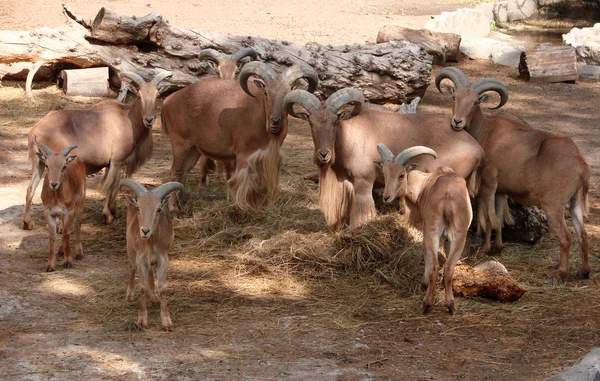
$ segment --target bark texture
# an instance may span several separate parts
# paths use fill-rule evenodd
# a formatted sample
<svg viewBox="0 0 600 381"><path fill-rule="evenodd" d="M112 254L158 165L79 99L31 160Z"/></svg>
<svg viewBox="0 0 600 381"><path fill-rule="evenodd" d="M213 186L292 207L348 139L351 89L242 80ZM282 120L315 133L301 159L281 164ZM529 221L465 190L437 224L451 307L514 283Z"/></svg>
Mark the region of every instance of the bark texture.
<svg viewBox="0 0 600 381"><path fill-rule="evenodd" d="M282 41L249 36L234 36L229 34L192 30L170 25L160 14L154 13L138 18L119 15L103 7L92 23L79 16L72 10L65 8L64 13L74 21L55 29L43 28L27 31L0 31L0 63L27 62L43 61L63 68L108 66L111 70L111 85L118 88L120 83L116 74L122 71L132 71L150 79L160 70L174 71L174 76L164 82L167 91L173 91L198 80L203 74L215 72L206 62L198 61L197 56L201 49L212 48L229 54L244 47L252 47L258 54L260 59L274 66L277 72L293 64L306 63L314 67L319 73L320 81L318 92L325 98L343 87L355 87L363 89L366 98L373 102L387 102L404 103L424 94L429 84L432 58L423 48L407 41L396 41L382 44L333 46L311 43L301 46Z"/></svg>
<svg viewBox="0 0 600 381"><path fill-rule="evenodd" d="M553 83L558 82L575 82L578 77L577 57L575 48L568 46L554 46L550 44L542 44L534 48L521 53L519 68L519 72L521 77L529 81Z"/></svg>
<svg viewBox="0 0 600 381"><path fill-rule="evenodd" d="M433 64L438 65L444 65L447 61L452 62L457 62L460 54L460 48L461 36L457 34L436 32L425 29L413 29L404 27L397 25L385 25L379 30L376 42L383 43L393 41L401 41L406 40L423 47L429 54L433 56Z"/></svg>

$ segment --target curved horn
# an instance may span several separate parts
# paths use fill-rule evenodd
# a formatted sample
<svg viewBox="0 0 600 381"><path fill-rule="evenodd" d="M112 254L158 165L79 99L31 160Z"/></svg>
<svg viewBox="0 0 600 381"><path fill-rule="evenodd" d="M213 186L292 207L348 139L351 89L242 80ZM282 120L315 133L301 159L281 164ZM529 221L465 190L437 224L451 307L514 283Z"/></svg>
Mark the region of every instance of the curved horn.
<svg viewBox="0 0 600 381"><path fill-rule="evenodd" d="M394 160L394 156L390 149L382 143L381 143L377 145L377 147L378 151L384 163L390 162L390 161Z"/></svg>
<svg viewBox="0 0 600 381"><path fill-rule="evenodd" d="M136 181L132 179L128 178L120 180L120 187L124 186L128 188L133 191L137 198L148 192L148 191L143 185Z"/></svg>
<svg viewBox="0 0 600 381"><path fill-rule="evenodd" d="M311 66L307 64L302 63L302 64L292 66L284 71L281 76L282 80L286 82L291 86L295 83L298 79L303 78L308 81L308 92L313 93L317 88L319 79L317 71Z"/></svg>
<svg viewBox="0 0 600 381"><path fill-rule="evenodd" d="M60 153L61 155L66 157L72 150L78 147L79 146L70 146L66 148Z"/></svg>
<svg viewBox="0 0 600 381"><path fill-rule="evenodd" d="M230 59L234 61L236 64L242 59L246 57L251 57L252 61L254 61L258 59L258 55L253 49L249 48L242 48L231 55Z"/></svg>
<svg viewBox="0 0 600 381"><path fill-rule="evenodd" d="M170 71L162 70L164 71L162 71L155 75L151 81L151 83L155 85L156 86L162 81L172 76L174 74Z"/></svg>
<svg viewBox="0 0 600 381"><path fill-rule="evenodd" d="M218 64L222 61L224 57L223 56L220 52L214 49L204 49L200 51L198 55L198 59L203 60L207 60L212 61Z"/></svg>
<svg viewBox="0 0 600 381"><path fill-rule="evenodd" d="M135 73L127 71L126 71L119 73L120 78L123 79L128 79L132 81L137 87L139 87L145 83L144 79L139 75Z"/></svg>
<svg viewBox="0 0 600 381"><path fill-rule="evenodd" d="M297 114L294 112L293 107L295 103L303 107L307 111L309 115L319 108L321 104L320 100L314 95L305 90L297 89L286 94L283 100L283 106L286 111L291 115L298 118Z"/></svg>
<svg viewBox="0 0 600 381"><path fill-rule="evenodd" d="M488 91L493 91L497 92L500 96L500 102L497 106L489 109L497 109L503 106L508 100L508 87L496 79L492 78L481 78L472 84L471 87L474 90L480 95Z"/></svg>
<svg viewBox="0 0 600 381"><path fill-rule="evenodd" d="M403 150L397 157L396 155L395 161L400 165L405 165L411 159L416 156L424 154L428 154L437 159L437 153L432 149L428 147L422 146L414 146Z"/></svg>
<svg viewBox="0 0 600 381"><path fill-rule="evenodd" d="M436 86L439 91L442 92L440 86L443 79L450 79L454 83L456 87L467 87L469 84L468 78L466 76L461 70L453 67L448 67L442 69L436 74L435 81Z"/></svg>
<svg viewBox="0 0 600 381"><path fill-rule="evenodd" d="M161 201L170 193L177 190L182 190L185 188L184 187L181 183L177 182L168 182L166 183L161 185L157 187L152 190L152 193L158 197Z"/></svg>
<svg viewBox="0 0 600 381"><path fill-rule="evenodd" d="M362 91L354 88L343 88L333 93L325 102L326 111L327 110L335 114L339 111L340 108L347 104L353 104L354 108L351 115L358 115L360 112L364 103L364 96Z"/></svg>
<svg viewBox="0 0 600 381"><path fill-rule="evenodd" d="M272 82L276 77L277 75L273 69L268 65L262 62L253 61L245 65L241 71L239 75L239 81L240 85L244 91L250 96L255 97L248 88L248 80L250 76L254 75L260 78L266 83Z"/></svg>

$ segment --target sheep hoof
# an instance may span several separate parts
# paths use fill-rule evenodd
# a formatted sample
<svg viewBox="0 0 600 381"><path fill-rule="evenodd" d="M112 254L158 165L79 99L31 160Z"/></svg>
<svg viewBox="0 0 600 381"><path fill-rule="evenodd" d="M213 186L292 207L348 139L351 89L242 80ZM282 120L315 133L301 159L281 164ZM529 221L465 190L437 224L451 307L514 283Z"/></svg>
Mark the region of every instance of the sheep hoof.
<svg viewBox="0 0 600 381"><path fill-rule="evenodd" d="M429 312L430 311L431 305L424 302L423 302L420 307L422 314L425 314Z"/></svg>
<svg viewBox="0 0 600 381"><path fill-rule="evenodd" d="M82 255L84 254L77 254L75 257L76 260L82 260L84 256Z"/></svg>
<svg viewBox="0 0 600 381"><path fill-rule="evenodd" d="M70 262L68 261L63 264L64 268L72 268L73 266L74 265Z"/></svg>
<svg viewBox="0 0 600 381"><path fill-rule="evenodd" d="M145 318L139 317L136 323L137 326L145 329L149 327L148 326L147 318Z"/></svg>
<svg viewBox="0 0 600 381"><path fill-rule="evenodd" d="M33 224L31 221L27 221L23 220L23 229L26 230L32 230L34 225Z"/></svg>
<svg viewBox="0 0 600 381"><path fill-rule="evenodd" d="M173 325L170 319L171 318L167 319L169 320L163 321L162 325L164 330L170 332L174 331L173 330Z"/></svg>
<svg viewBox="0 0 600 381"><path fill-rule="evenodd" d="M55 270L55 268L51 266L47 266L45 269L46 272L54 272Z"/></svg>
<svg viewBox="0 0 600 381"><path fill-rule="evenodd" d="M113 224L112 223L114 219L114 216L111 214L104 214L103 216L104 222L107 225Z"/></svg>
<svg viewBox="0 0 600 381"><path fill-rule="evenodd" d="M582 268L578 271L578 275L580 279L589 279L590 277L590 270L589 268L583 269L585 268Z"/></svg>
<svg viewBox="0 0 600 381"><path fill-rule="evenodd" d="M446 305L449 314L452 315L456 314L458 310L456 306L455 302L453 302L446 304Z"/></svg>

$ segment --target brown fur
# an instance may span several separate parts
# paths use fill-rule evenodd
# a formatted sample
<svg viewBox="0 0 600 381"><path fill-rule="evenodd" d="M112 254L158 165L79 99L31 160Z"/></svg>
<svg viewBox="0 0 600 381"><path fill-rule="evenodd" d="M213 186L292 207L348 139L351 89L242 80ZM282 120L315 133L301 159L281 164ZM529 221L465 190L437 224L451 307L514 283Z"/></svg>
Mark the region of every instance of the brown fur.
<svg viewBox="0 0 600 381"><path fill-rule="evenodd" d="M73 260L70 242L70 230L74 224L76 240L75 245L76 259L83 259L83 251L81 233L81 218L85 205L86 183L86 168L81 159L64 156L59 153L48 156L44 155L47 169L42 188L41 196L45 211L49 234L49 256L45 271L50 272L56 270L56 257L55 244L57 232L57 224L61 219L63 223L62 241L59 252L64 254L64 267L69 268L73 266ZM52 181L58 183L58 189L54 190L49 186Z"/></svg>
<svg viewBox="0 0 600 381"><path fill-rule="evenodd" d="M481 188L478 197L478 229L486 234L482 249L487 252L496 253L502 250L502 224L512 220L506 204L506 196L529 206L540 206L546 214L550 229L560 242L560 263L557 278L566 278L568 270L570 236L564 218L564 206L569 204L574 223L581 242L582 264L578 274L583 277L589 277L588 250L587 234L583 225L583 220L587 214L587 197L590 171L589 166L573 141L569 138L533 128L520 119L512 116L502 115L485 117L479 104L485 98L470 87L458 87L455 92L455 102L453 108L453 115L450 123L453 128L463 128L477 140L485 152L486 158L482 172ZM491 230L496 230L494 247L491 248Z"/></svg>
<svg viewBox="0 0 600 381"><path fill-rule="evenodd" d="M427 290L421 309L424 314L434 305L434 291L437 284L438 266L438 251L440 244L444 243L447 258L444 268L445 305L451 314L456 313L457 309L453 296L452 279L455 266L462 254L466 241L468 229L472 219L472 211L466 180L447 167L440 167L431 173L412 170L413 166L401 165L393 160L382 163L385 180L384 201L390 204L396 197L405 198L416 208L422 221L421 228L423 232L423 244L425 263L425 269L422 281Z"/></svg>
<svg viewBox="0 0 600 381"><path fill-rule="evenodd" d="M129 303L134 301L134 284L136 272L138 272L141 289L140 306L138 314L137 324L145 329L148 325L148 315L146 305L147 297L154 301L159 301L161 306L161 318L163 329L172 330L172 324L167 304L166 293L166 280L168 265L168 254L174 239L174 232L171 217L168 210L159 198L150 192L137 198L135 206L130 203L127 210L127 228L126 233L129 268L129 280L126 299ZM147 239L142 238L141 228L148 229L150 235ZM156 269L157 281L156 288L153 273Z"/></svg>
<svg viewBox="0 0 600 381"><path fill-rule="evenodd" d="M228 198L235 204L245 211L257 210L267 206L273 201L277 192L279 169L281 163L280 144L278 139L271 139L266 150L259 150L250 155L247 160L247 166L241 170L235 172L235 173L228 182Z"/></svg>
<svg viewBox="0 0 600 381"><path fill-rule="evenodd" d="M201 156L217 160L235 161L235 172L228 182L228 194L232 201L244 210L259 209L271 203L276 193L280 160L279 151L288 129L287 114L273 108L272 104L289 92L292 88L279 77L265 86L264 92L251 82L249 88L257 97L251 98L242 90L237 82L221 80L213 77L203 79L169 96L163 104L162 121L163 131L170 137L174 156L170 177L171 181L178 181L185 185L189 171L193 168ZM274 115L280 115L280 122L276 133L271 131L271 121ZM173 212L178 210L176 198L172 198L170 207Z"/></svg>
<svg viewBox="0 0 600 381"><path fill-rule="evenodd" d="M319 168L319 203L320 209L332 230L338 230L342 228L344 224L349 222L350 210L352 203L352 197L353 191L351 183L346 180L337 178L336 173L328 166L324 166Z"/></svg>
<svg viewBox="0 0 600 381"><path fill-rule="evenodd" d="M144 118L155 118L156 106L155 101L159 91L154 84L146 82L138 90L138 97L133 103L125 105L113 100L104 101L84 110L64 110L52 111L39 121L28 133L29 158L32 163L32 176L27 191L25 211L23 217L23 227L30 230L33 226L30 217L30 206L41 175L39 163L35 155L33 142L35 138L55 151L59 148L72 145L78 145L79 158L85 164L87 175L92 174L106 168L103 180L103 190L106 196L103 214L106 223L111 223L116 212L116 196L118 192L117 186L123 166L128 177L148 160L152 152L151 126L145 126Z"/></svg>
<svg viewBox="0 0 600 381"><path fill-rule="evenodd" d="M346 119L340 118L328 111L323 102L320 107L309 114L298 114L310 123L315 147L314 156L322 167L328 166L335 176L330 176L341 182L346 181L351 184L352 196L348 197L342 194L333 195L332 192L346 192L349 187L328 185L327 191L320 193L320 205L329 226L335 230L342 227L341 221L348 222L353 226L366 222L375 216L376 212L372 195L373 185L384 183L382 178L373 162L380 161L376 146L382 142L397 153L410 146L419 145L429 146L438 152L438 159L434 161L426 156L414 159L423 171L432 171L441 166L452 167L461 177L470 178L470 193L475 193L479 182L478 171L484 157L483 151L474 139L467 134L457 135L451 131L445 130L444 123L448 121L444 117L430 114L400 114L366 104L358 115ZM332 153L325 159L319 159L319 151ZM352 199L350 207L344 205ZM320 182L320 187L325 186Z"/></svg>

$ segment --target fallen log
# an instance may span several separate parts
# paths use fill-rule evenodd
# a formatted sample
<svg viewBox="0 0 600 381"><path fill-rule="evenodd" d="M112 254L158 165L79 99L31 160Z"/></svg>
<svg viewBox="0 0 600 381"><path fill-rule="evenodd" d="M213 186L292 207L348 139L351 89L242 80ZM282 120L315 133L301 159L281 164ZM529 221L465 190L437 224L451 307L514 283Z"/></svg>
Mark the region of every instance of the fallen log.
<svg viewBox="0 0 600 381"><path fill-rule="evenodd" d="M404 27L397 25L385 25L379 30L376 42L381 43L404 40L409 41L423 47L429 54L433 56L433 65L444 65L447 61L452 62L457 62L460 54L460 48L461 36L453 33L447 33L435 32L425 29L413 29Z"/></svg>
<svg viewBox="0 0 600 381"><path fill-rule="evenodd" d="M122 16L103 8L91 24L72 10L65 8L64 13L74 21L55 29L46 28L17 32L0 30L0 63L44 61L48 64L81 68L108 66L111 70L111 86L119 88L118 72L132 71L150 79L158 70L169 70L175 72L172 77L164 82L167 91L173 91L198 80L199 76L215 72L209 65L196 59L199 51L206 48L213 48L229 54L244 47L252 47L258 54L260 59L274 66L277 72L297 63L308 63L318 71L320 79L318 91L324 98L343 87L357 87L363 89L365 97L372 102L404 103L424 94L429 84L432 58L423 48L406 41L396 41L382 44L333 46L310 43L302 47L288 42L248 36L234 36L222 33L199 31L172 26L155 12L140 18Z"/></svg>
<svg viewBox="0 0 600 381"><path fill-rule="evenodd" d="M454 293L458 295L476 297L474 296L496 299L502 302L512 302L517 300L527 291L520 286L506 273L476 268L458 263L455 268L452 282Z"/></svg>
<svg viewBox="0 0 600 381"><path fill-rule="evenodd" d="M575 82L578 77L578 72L577 57L575 48L568 46L554 46L550 44L541 44L532 49L522 52L520 58L519 69L520 77L529 81L538 82L554 83L559 82Z"/></svg>

